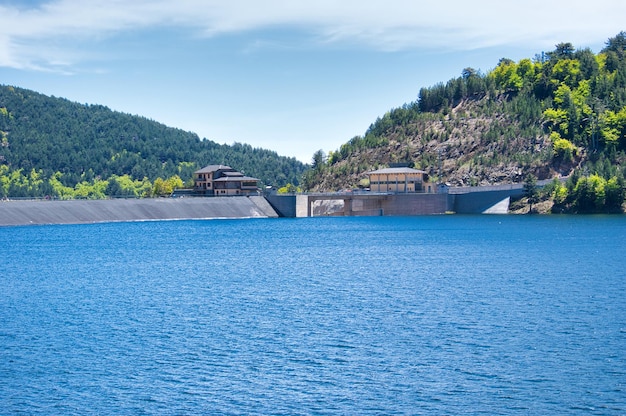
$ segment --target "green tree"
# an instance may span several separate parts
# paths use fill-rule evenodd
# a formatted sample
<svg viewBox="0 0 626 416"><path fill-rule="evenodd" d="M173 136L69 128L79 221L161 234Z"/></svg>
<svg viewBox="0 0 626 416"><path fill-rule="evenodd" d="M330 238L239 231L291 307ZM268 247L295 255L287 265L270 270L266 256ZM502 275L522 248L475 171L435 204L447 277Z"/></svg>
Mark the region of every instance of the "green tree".
<svg viewBox="0 0 626 416"><path fill-rule="evenodd" d="M77 184L74 191L74 197L84 199L102 199L106 198L106 190L108 186L108 181L101 180L96 178L93 182L84 181Z"/></svg>
<svg viewBox="0 0 626 416"><path fill-rule="evenodd" d="M613 177L607 181L605 188L605 202L606 208L608 212L621 212L626 197L625 192L626 184L623 177Z"/></svg>
<svg viewBox="0 0 626 416"><path fill-rule="evenodd" d="M153 195L158 196L168 196L172 194L175 189L183 189L183 183L181 179L178 175L175 175L165 180L160 177L156 179L153 185Z"/></svg>
<svg viewBox="0 0 626 416"><path fill-rule="evenodd" d="M312 160L312 166L314 170L320 170L323 168L326 161L326 156L323 150L320 149L314 153Z"/></svg>
<svg viewBox="0 0 626 416"><path fill-rule="evenodd" d="M277 192L279 194L298 193L303 191L301 188L290 183L285 186L278 189Z"/></svg>
<svg viewBox="0 0 626 416"><path fill-rule="evenodd" d="M576 212L583 213L591 213L604 211L606 199L605 188L607 181L598 175L595 174L588 177L581 177L577 182L573 194L574 201L573 202Z"/></svg>
<svg viewBox="0 0 626 416"><path fill-rule="evenodd" d="M528 201L529 205L529 213L532 213L533 209L533 204L538 203L538 197L539 193L537 185L537 179L535 175L529 173L526 176L524 183L524 194Z"/></svg>
<svg viewBox="0 0 626 416"><path fill-rule="evenodd" d="M570 141L566 139L561 137L558 133L554 132L551 135L551 139L553 143L553 155L554 159L562 162L571 163L573 159L576 154L576 148Z"/></svg>
<svg viewBox="0 0 626 416"><path fill-rule="evenodd" d="M146 196L145 181L133 180L131 176L127 175L120 176L112 175L108 180L109 184L105 193L110 196L123 197L142 197Z"/></svg>
<svg viewBox="0 0 626 416"><path fill-rule="evenodd" d="M72 199L75 197L75 193L74 188L66 186L60 180L63 174L59 172L55 172L49 179L48 181L53 190L53 194L54 196L64 200L68 199Z"/></svg>
<svg viewBox="0 0 626 416"><path fill-rule="evenodd" d="M600 135L606 146L615 148L619 146L626 148L626 107L624 107L617 112L609 110L605 111L600 118Z"/></svg>
<svg viewBox="0 0 626 416"><path fill-rule="evenodd" d="M494 79L497 86L506 91L519 91L523 84L523 79L519 74L517 64L511 60L503 58L500 61L497 67L492 71L491 75Z"/></svg>
<svg viewBox="0 0 626 416"><path fill-rule="evenodd" d="M626 31L622 31L614 37L609 39L606 43L606 47L601 52L608 52L610 51L618 53L622 53L626 52Z"/></svg>
<svg viewBox="0 0 626 416"><path fill-rule="evenodd" d="M159 177L154 181L153 186L152 194L156 196L163 196L171 194L171 189L169 193L168 191L166 182L161 178Z"/></svg>
<svg viewBox="0 0 626 416"><path fill-rule="evenodd" d="M166 180L167 188L170 192L169 191L170 195L174 190L178 189L182 189L184 186L184 184L182 180L178 175L174 175Z"/></svg>
<svg viewBox="0 0 626 416"><path fill-rule="evenodd" d="M8 196L9 184L10 184L9 167L6 165L0 165L0 198L5 198Z"/></svg>
<svg viewBox="0 0 626 416"><path fill-rule="evenodd" d="M566 202L568 198L568 188L562 182L555 178L552 184L552 196L555 207L560 210L564 209Z"/></svg>
<svg viewBox="0 0 626 416"><path fill-rule="evenodd" d="M551 59L555 59L557 60L570 58L574 53L575 49L572 43L568 42L563 42L555 45L555 49L553 52L549 52L548 55Z"/></svg>

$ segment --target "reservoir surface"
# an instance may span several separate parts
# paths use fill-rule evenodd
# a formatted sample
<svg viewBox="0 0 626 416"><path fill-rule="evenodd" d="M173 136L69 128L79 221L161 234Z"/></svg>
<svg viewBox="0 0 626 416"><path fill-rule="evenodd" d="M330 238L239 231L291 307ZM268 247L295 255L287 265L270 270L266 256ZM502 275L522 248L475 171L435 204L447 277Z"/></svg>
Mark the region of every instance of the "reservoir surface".
<svg viewBox="0 0 626 416"><path fill-rule="evenodd" d="M626 216L456 216L209 220L0 227L0 414L492 414L626 414Z"/></svg>

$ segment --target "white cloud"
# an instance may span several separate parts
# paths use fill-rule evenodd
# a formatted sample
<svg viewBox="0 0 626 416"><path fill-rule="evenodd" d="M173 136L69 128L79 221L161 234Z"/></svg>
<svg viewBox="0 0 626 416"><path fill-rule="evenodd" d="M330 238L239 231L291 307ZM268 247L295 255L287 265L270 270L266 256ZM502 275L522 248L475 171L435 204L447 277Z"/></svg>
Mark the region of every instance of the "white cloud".
<svg viewBox="0 0 626 416"><path fill-rule="evenodd" d="M252 0L133 0L52 0L35 7L0 6L0 66L20 68L54 68L69 67L81 58L84 47L92 41L132 31L162 27L182 27L209 36L280 26L292 26L307 31L324 42L358 43L381 50L397 50L411 48L473 49L500 45L550 47L561 41L569 41L578 46L600 43L624 29L623 18L626 14L626 3L622 0L597 0L592 4L578 0L569 0L512 2L488 0L433 2L420 2L412 0L320 0L316 1ZM52 65L52 61L61 61L63 65Z"/></svg>

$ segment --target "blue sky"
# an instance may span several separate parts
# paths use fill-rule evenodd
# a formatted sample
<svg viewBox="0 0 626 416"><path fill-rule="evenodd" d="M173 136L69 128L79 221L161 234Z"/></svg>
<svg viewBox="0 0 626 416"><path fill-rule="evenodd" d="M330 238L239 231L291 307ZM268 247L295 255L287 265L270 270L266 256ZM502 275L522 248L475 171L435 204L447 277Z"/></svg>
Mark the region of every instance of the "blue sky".
<svg viewBox="0 0 626 416"><path fill-rule="evenodd" d="M553 0L500 1L490 0L428 2L412 0L319 0L315 1L257 0L48 0L0 0L0 84L13 85L83 103L105 105L114 110L140 115L220 143L241 142L268 149L309 163L315 150L333 151L355 135L362 135L372 122L389 110L417 99L419 89L459 76L465 66L488 72L503 56L517 61L551 49L559 42L572 42L576 48L588 47L598 53L608 38L625 29L626 3L622 0L571 1Z"/></svg>

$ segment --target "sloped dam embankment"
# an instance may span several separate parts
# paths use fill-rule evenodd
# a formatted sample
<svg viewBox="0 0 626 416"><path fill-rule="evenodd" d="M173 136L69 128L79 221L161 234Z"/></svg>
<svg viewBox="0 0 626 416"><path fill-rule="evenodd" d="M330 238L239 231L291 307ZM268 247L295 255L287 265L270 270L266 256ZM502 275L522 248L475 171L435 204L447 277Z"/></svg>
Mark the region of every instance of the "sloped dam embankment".
<svg viewBox="0 0 626 416"><path fill-rule="evenodd" d="M16 200L0 201L0 226L22 225L65 224L76 224L106 222L160 220L189 219L234 218L271 218L279 216L262 195L247 197L180 198L128 199L50 201L46 200Z"/></svg>

